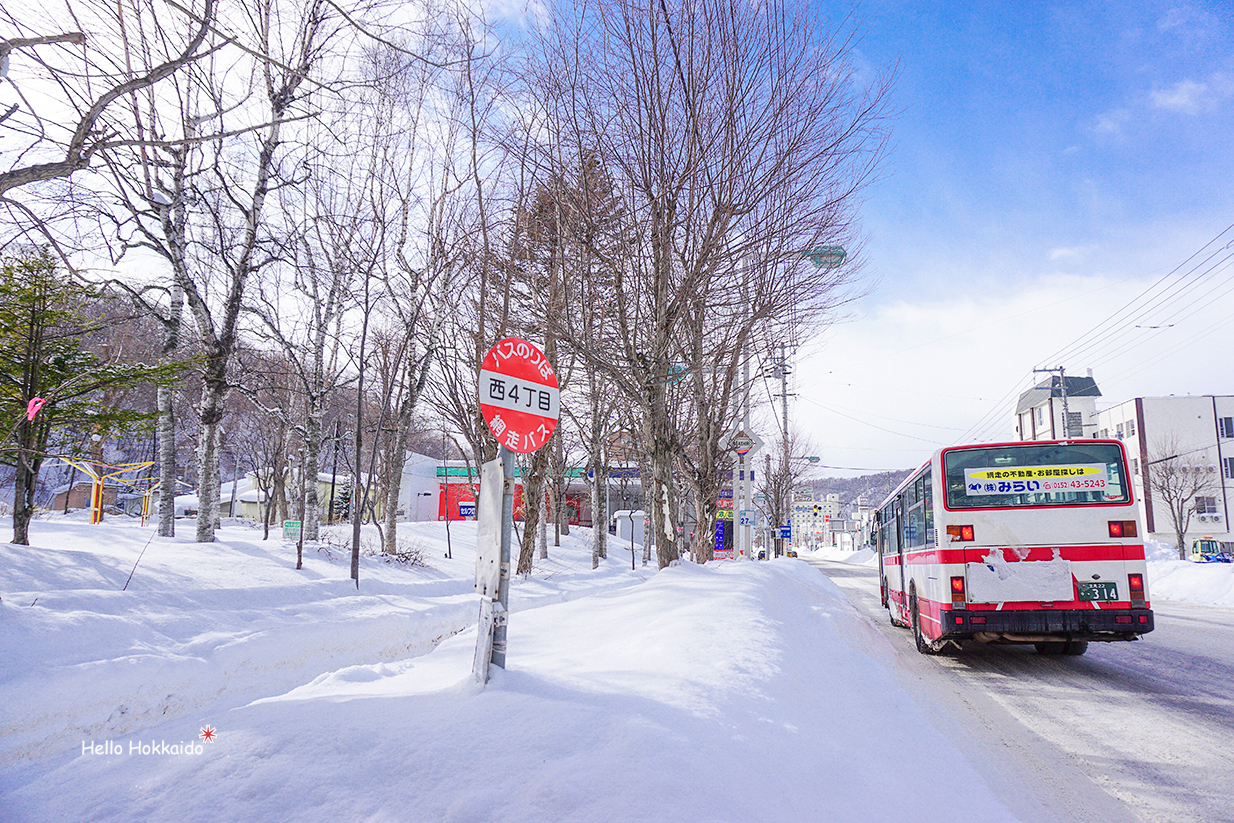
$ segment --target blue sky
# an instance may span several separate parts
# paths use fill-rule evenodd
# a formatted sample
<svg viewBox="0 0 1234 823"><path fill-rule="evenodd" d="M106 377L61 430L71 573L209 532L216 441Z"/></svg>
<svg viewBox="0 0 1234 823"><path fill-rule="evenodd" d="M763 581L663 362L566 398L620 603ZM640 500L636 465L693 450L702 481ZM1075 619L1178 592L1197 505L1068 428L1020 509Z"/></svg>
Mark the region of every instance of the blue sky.
<svg viewBox="0 0 1234 823"><path fill-rule="evenodd" d="M1014 397L1030 384L1033 367L1062 365L1073 375L1092 367L1108 406L1137 395L1234 393L1234 322L1234 298L1224 293L1234 274L1220 255L1199 269L1183 262L1218 237L1217 247L1234 241L1234 173L1234 11L1228 3L1091 2L1061 5L1019 2L956 4L870 0L859 8L867 30L858 45L858 62L876 68L900 62L893 98L892 146L882 179L868 190L863 212L865 276L877 285L853 307L850 319L799 351L794 422L827 465L874 469L915 466L932 448L960 440L1011 437ZM1110 333L1061 351L1155 283L1159 295L1178 285L1174 300L1146 298L1159 308L1115 318Z"/></svg>

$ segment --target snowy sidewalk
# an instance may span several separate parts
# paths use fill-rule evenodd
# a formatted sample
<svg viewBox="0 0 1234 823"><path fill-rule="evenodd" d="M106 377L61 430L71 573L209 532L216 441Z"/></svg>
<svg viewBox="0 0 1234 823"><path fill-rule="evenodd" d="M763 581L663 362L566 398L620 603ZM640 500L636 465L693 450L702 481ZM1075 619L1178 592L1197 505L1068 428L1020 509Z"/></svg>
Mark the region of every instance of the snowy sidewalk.
<svg viewBox="0 0 1234 823"><path fill-rule="evenodd" d="M654 575L613 558L593 573L581 534L555 552L555 571L515 582L508 665L483 689L470 678L474 628L444 640L430 652L378 655L357 666L339 658L340 638L357 641L362 656L391 641L381 622L409 612L395 579L371 580L372 594L325 596L339 611L324 624L298 597L249 591L250 612L230 595L210 609L201 590L184 593L181 637L203 638L202 622L249 619L266 626L289 621L333 639L329 644L292 649L302 671L321 671L273 694L258 666L233 670L218 656L171 653L176 644L147 644L199 694L230 678L218 696L166 723L155 719L63 744L77 731L63 722L56 753L30 751L5 765L0 798L5 820L588 821L880 821L893 818L1014 820L949 741L934 729L885 666L880 637L826 578L800 562L685 564ZM53 595L52 607L73 614L76 625L89 626L91 608L141 621L142 597L120 609L95 589ZM112 697L143 683L117 674L117 663L99 669L98 687ZM68 627L51 641L64 644L67 657L81 653ZM3 697L34 686L5 674ZM63 695L46 694L23 705L59 705ZM44 735L60 721L48 710L37 724ZM96 642L137 629L99 628ZM165 686L165 670L146 663L146 674ZM6 597L4 619L11 626L14 608ZM216 731L212 742L198 736L206 726ZM408 639L423 629L407 619ZM585 595L587 578L599 592Z"/></svg>

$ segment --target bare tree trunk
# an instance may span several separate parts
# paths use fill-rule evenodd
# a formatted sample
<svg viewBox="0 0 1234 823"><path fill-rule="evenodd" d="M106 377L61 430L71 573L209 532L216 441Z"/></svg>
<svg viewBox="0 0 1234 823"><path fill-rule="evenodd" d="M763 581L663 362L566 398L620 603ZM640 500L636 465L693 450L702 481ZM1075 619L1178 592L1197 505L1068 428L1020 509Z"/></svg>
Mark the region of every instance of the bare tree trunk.
<svg viewBox="0 0 1234 823"><path fill-rule="evenodd" d="M650 467L650 487L648 491L651 498L651 514L658 567L662 569L679 559L675 525L672 521L672 502L674 490L672 472L676 457L666 410L654 408L647 416L646 440L652 445L647 456Z"/></svg>
<svg viewBox="0 0 1234 823"><path fill-rule="evenodd" d="M592 533L592 568L598 568L599 560L607 557L607 538L609 469L601 453L597 450L592 452L589 463L592 468L593 480L591 487Z"/></svg>
<svg viewBox="0 0 1234 823"><path fill-rule="evenodd" d="M22 447L17 452L13 517L14 538L12 542L17 545L29 545L29 526L35 510L35 496L37 479L42 459L34 452ZM18 427L18 443L24 446L33 441L32 426L23 419Z"/></svg>
<svg viewBox="0 0 1234 823"><path fill-rule="evenodd" d="M158 461L160 476L159 482L158 531L159 536L168 537L174 536L175 511L175 498L177 490L177 454L175 434L174 393L170 387L162 386L157 388L158 434ZM184 299L183 289L174 275L163 350L164 360L172 358L179 347L180 319L183 311Z"/></svg>
<svg viewBox="0 0 1234 823"><path fill-rule="evenodd" d="M520 574L530 573L532 569L536 537L541 519L545 489L545 476L548 464L548 453L546 447L542 447L532 455L530 470L524 480L523 497L524 527L520 543L520 549L516 572Z"/></svg>
<svg viewBox="0 0 1234 823"><path fill-rule="evenodd" d="M215 411L208 416L204 414L199 434L197 460L198 482L198 510L196 536L196 542L206 543L215 541L215 526L218 516L218 505L220 497L220 482L218 452L219 412ZM215 405L221 405L221 399Z"/></svg>
<svg viewBox="0 0 1234 823"><path fill-rule="evenodd" d="M539 529L538 541L539 547L539 559L544 560L548 559L547 530L549 515L549 502L546 496L542 496L541 501L541 506L542 514Z"/></svg>

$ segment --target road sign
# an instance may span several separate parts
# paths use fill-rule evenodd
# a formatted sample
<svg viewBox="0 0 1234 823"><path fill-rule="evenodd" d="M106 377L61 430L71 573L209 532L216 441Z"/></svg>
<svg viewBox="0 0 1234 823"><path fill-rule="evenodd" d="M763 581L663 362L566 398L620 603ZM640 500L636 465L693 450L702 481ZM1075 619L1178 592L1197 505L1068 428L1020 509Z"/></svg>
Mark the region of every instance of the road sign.
<svg viewBox="0 0 1234 823"><path fill-rule="evenodd" d="M559 386L555 372L542 351L533 343L517 338L506 338L494 345L483 358L479 376L479 401L482 415L498 443L515 452L528 453L536 451L546 443L556 426L559 416Z"/></svg>
<svg viewBox="0 0 1234 823"><path fill-rule="evenodd" d="M740 525L745 526L756 526L756 512L752 510L743 510L740 514Z"/></svg>
<svg viewBox="0 0 1234 823"><path fill-rule="evenodd" d="M740 430L730 432L720 439L720 446L725 449L731 450L742 456L752 452L759 452L765 443L758 435Z"/></svg>
<svg viewBox="0 0 1234 823"><path fill-rule="evenodd" d="M283 537L287 540L299 540L301 532L302 521L287 520L283 522Z"/></svg>

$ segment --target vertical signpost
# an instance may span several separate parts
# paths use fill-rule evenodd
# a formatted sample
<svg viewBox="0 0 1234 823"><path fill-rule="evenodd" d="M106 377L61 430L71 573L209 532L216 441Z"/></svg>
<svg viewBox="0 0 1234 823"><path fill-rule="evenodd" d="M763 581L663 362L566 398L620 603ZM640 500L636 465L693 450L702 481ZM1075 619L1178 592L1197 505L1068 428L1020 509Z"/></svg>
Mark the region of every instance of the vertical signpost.
<svg viewBox="0 0 1234 823"><path fill-rule="evenodd" d="M737 499L734 516L738 525L735 543L734 556L740 559L749 559L752 548L751 533L754 521L754 514L752 481L753 476L751 455L760 451L764 444L761 437L743 429L729 432L720 439L721 448L735 452L738 456L736 475L733 479L734 494Z"/></svg>
<svg viewBox="0 0 1234 823"><path fill-rule="evenodd" d="M517 338L506 338L495 344L480 363L478 391L481 414L499 445L499 459L483 466L481 496L478 508L477 573L476 589L481 595L480 619L474 673L480 683L487 683L490 663L504 669L506 658L507 622L511 558L510 547L513 530L513 501L515 481L515 453L531 453L544 446L553 433L559 417L559 386L555 372L544 353L533 343ZM497 495L494 487L500 481L500 510L496 505Z"/></svg>

